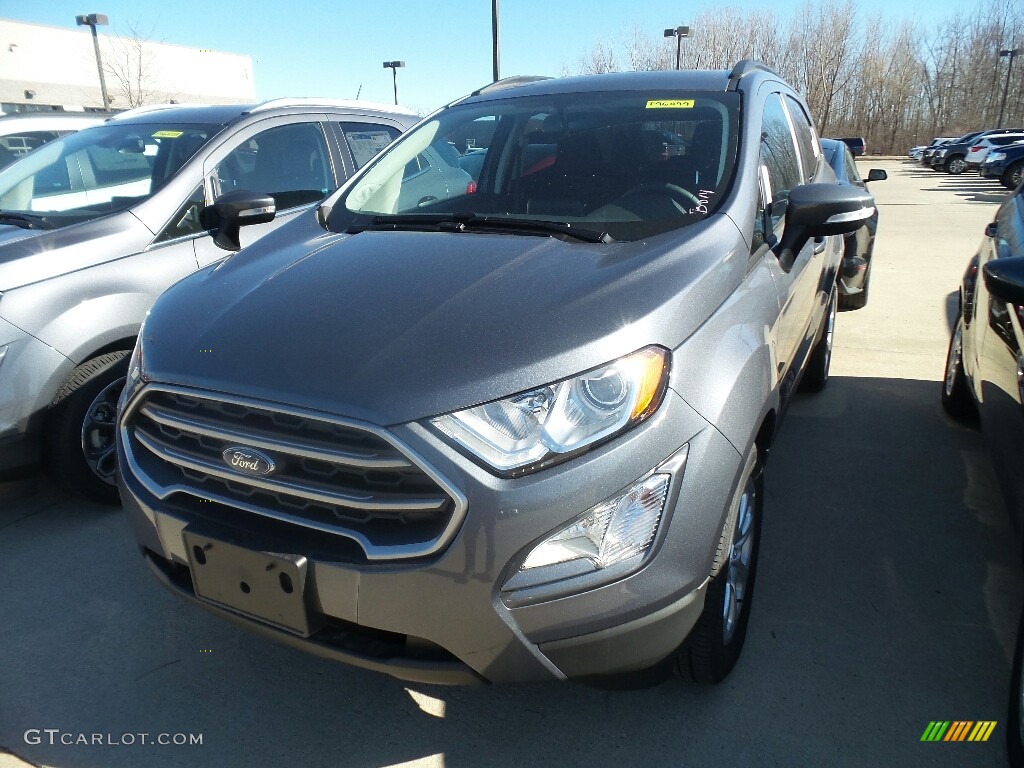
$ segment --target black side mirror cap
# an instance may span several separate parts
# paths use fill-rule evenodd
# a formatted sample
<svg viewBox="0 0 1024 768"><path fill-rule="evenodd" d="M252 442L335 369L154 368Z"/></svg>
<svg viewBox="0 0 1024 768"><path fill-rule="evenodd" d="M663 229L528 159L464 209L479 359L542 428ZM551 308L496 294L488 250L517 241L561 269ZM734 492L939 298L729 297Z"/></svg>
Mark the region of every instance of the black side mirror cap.
<svg viewBox="0 0 1024 768"><path fill-rule="evenodd" d="M200 215L201 224L206 229L216 230L213 234L214 243L222 249L234 252L241 249L240 236L240 226L271 222L276 216L276 206L273 197L260 193L241 190L224 194L217 198L212 205L204 209Z"/></svg>
<svg viewBox="0 0 1024 768"><path fill-rule="evenodd" d="M885 169L870 169L866 180L867 182L887 180L888 176Z"/></svg>
<svg viewBox="0 0 1024 768"><path fill-rule="evenodd" d="M1024 305L1024 256L993 259L983 266L983 276L986 288L995 299L1019 306Z"/></svg>
<svg viewBox="0 0 1024 768"><path fill-rule="evenodd" d="M787 200L785 229L781 243L780 255L788 251L795 255L810 238L851 233L860 228L875 212L874 198L868 192L855 186L824 183L813 183L796 186L790 192Z"/></svg>

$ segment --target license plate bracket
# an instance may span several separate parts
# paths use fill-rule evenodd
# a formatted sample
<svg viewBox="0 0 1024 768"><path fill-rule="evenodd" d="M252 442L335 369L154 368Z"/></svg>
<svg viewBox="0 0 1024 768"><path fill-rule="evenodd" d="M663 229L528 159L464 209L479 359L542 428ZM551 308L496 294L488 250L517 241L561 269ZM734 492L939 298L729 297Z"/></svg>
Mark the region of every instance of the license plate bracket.
<svg viewBox="0 0 1024 768"><path fill-rule="evenodd" d="M302 555L269 552L239 546L186 527L182 533L188 556L195 596L204 601L228 609L307 638L313 631L305 600L308 559Z"/></svg>

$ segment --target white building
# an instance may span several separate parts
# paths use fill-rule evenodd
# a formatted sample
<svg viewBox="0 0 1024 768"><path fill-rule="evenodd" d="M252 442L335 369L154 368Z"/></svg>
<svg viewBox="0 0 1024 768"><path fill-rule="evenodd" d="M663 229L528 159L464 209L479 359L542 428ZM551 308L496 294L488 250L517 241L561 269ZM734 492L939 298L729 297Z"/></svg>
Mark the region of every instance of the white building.
<svg viewBox="0 0 1024 768"><path fill-rule="evenodd" d="M169 103L248 103L256 100L252 57L105 34L105 27L99 27L99 41L111 109L120 110L143 104ZM0 111L5 113L54 109L72 111L103 109L103 103L93 41L89 27L60 27L31 24L0 18Z"/></svg>

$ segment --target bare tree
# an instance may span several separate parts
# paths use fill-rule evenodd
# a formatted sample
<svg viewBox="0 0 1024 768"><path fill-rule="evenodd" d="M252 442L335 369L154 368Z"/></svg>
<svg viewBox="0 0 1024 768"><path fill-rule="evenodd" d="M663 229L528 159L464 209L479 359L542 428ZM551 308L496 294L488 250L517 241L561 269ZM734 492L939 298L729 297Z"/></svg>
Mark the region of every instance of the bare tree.
<svg viewBox="0 0 1024 768"><path fill-rule="evenodd" d="M164 95L157 90L154 77L150 35L140 31L137 25L128 22L129 35L108 38L108 50L104 55L104 69L113 87L115 106L131 108L164 101Z"/></svg>

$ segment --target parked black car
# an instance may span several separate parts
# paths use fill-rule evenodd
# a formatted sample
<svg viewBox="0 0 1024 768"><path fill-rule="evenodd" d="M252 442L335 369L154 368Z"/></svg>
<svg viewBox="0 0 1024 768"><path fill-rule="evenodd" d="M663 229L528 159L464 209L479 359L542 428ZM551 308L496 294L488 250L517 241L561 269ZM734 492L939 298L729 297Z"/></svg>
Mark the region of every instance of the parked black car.
<svg viewBox="0 0 1024 768"><path fill-rule="evenodd" d="M979 173L982 177L999 179L1001 184L1011 190L1019 186L1024 180L1024 144L1013 144L990 151L979 169Z"/></svg>
<svg viewBox="0 0 1024 768"><path fill-rule="evenodd" d="M1024 186L1018 186L1014 194L1000 207L995 220L987 227L978 254L972 258L960 289L960 306L951 337L942 392L942 404L956 418L978 417L1015 528L1017 550L1023 555L1024 507L1024 443L1024 274ZM1007 725L1008 746L1015 766L1023 765L1021 700L1022 684L1020 656L1024 643L1019 642L1011 696L1011 720Z"/></svg>
<svg viewBox="0 0 1024 768"><path fill-rule="evenodd" d="M867 304L872 254L878 219L878 207L862 227L844 236L844 252L839 283L839 309L859 309ZM866 182L887 180L887 172L882 169L870 169L866 180L861 177L849 146L845 142L829 139L821 139L824 156L835 173L838 184L853 186L867 192Z"/></svg>
<svg viewBox="0 0 1024 768"><path fill-rule="evenodd" d="M975 131L959 137L948 138L940 137L934 139L921 155L921 164L928 168L932 168L932 162L936 153L943 147L951 144L969 141L982 132Z"/></svg>
<svg viewBox="0 0 1024 768"><path fill-rule="evenodd" d="M847 137L839 139L839 140L847 145L854 157L860 157L866 154L866 143L864 137Z"/></svg>

